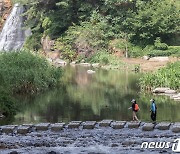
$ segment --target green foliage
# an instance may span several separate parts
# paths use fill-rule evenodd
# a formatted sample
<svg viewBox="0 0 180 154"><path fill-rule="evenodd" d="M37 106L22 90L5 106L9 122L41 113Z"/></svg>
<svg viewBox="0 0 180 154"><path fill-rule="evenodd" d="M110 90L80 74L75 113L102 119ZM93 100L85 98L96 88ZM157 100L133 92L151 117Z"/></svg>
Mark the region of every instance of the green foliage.
<svg viewBox="0 0 180 154"><path fill-rule="evenodd" d="M63 41L63 40L64 39L60 38L56 40L55 45L55 49L60 51L61 53L62 58L64 58L64 59L72 61L73 60L76 58L76 53L73 49L72 46Z"/></svg>
<svg viewBox="0 0 180 154"><path fill-rule="evenodd" d="M76 25L74 25L70 27L69 28L64 35L64 36L58 39L57 40L55 44L55 48L61 52L63 57L63 58L71 60L73 60L76 56L79 51L79 53L81 52L85 54L85 57L88 57L89 55L90 54L98 51L106 47L107 45L106 38L104 30L105 26L105 24L102 20L102 22L92 20L92 22L82 22L80 26Z"/></svg>
<svg viewBox="0 0 180 154"><path fill-rule="evenodd" d="M152 88L159 87L168 87L174 89L179 89L180 83L180 70L179 72L180 65L180 61L177 61L177 62L170 64L167 66L168 67L162 68L154 73L148 73L144 75L144 76L140 78L140 85L143 87L154 87Z"/></svg>
<svg viewBox="0 0 180 154"><path fill-rule="evenodd" d="M15 105L16 103L15 99L13 99L7 91L5 91L3 87L0 87L0 113L6 116L9 115L13 115L15 114L17 110L17 106Z"/></svg>
<svg viewBox="0 0 180 154"><path fill-rule="evenodd" d="M157 37L154 44L155 48L155 49L160 50L167 50L168 49L168 45L165 43L161 43L161 41L160 37Z"/></svg>
<svg viewBox="0 0 180 154"><path fill-rule="evenodd" d="M179 34L180 30L179 28L180 18L180 6L177 0L173 1L165 0L106 0L95 1L91 0L86 1L82 0L48 0L44 1L40 0L33 0L27 1L17 0L28 6L25 15L27 19L26 25L32 29L33 35L27 39L25 47L32 50L39 50L41 47L40 41L42 36L48 35L51 39L55 39L59 43L59 38L64 47L62 51L63 58L73 60L77 52L85 52L85 57L86 57L100 50L108 50L108 43L110 40L119 39L125 40L125 43L119 43L119 49L124 49L126 44L128 47L128 55L131 57L137 57L142 56L148 53L146 49L142 49L149 45L153 45L154 43L155 50L167 50L169 45L173 42L178 45ZM57 49L62 48L57 45Z"/></svg>
<svg viewBox="0 0 180 154"><path fill-rule="evenodd" d="M39 91L41 91L58 84L60 76L61 76L61 70L50 65L45 59L32 54L32 53L24 51L21 52L3 53L0 56L0 86L4 87L10 91L14 93L33 93Z"/></svg>
<svg viewBox="0 0 180 154"><path fill-rule="evenodd" d="M41 48L41 40L40 42L42 35L41 34L35 33L33 34L26 39L24 46L25 49L28 49L34 51L32 50L37 51Z"/></svg>
<svg viewBox="0 0 180 154"><path fill-rule="evenodd" d="M131 11L129 12L130 16L123 22L124 26L124 30L132 34L131 41L135 42L139 44L139 42L142 44L152 44L156 37L160 37L162 40L166 40L167 41L174 35L179 32L180 14L180 10L177 6L178 1L169 2L168 0L155 0L146 2L139 0L136 4L136 11Z"/></svg>
<svg viewBox="0 0 180 154"><path fill-rule="evenodd" d="M147 54L149 57L163 56L174 56L172 55L179 57L180 53L180 50L168 49L170 50L164 50L166 51L160 50L153 50Z"/></svg>
<svg viewBox="0 0 180 154"><path fill-rule="evenodd" d="M106 51L100 51L96 53L90 57L85 60L88 62L95 63L99 63L103 65L107 65L107 64L109 65L120 66L124 65L117 57L112 54L110 54Z"/></svg>

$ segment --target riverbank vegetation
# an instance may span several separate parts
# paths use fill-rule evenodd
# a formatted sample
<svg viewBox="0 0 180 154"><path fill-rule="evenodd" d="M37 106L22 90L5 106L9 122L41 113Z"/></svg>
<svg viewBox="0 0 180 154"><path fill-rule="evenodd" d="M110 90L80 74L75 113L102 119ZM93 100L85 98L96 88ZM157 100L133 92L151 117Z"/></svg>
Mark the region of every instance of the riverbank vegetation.
<svg viewBox="0 0 180 154"><path fill-rule="evenodd" d="M61 54L62 58L72 61L84 56L84 59L89 58L95 54L106 52L111 55L117 52L120 52L129 57L142 57L143 55L147 55L151 57L156 56L179 56L180 51L179 46L180 39L179 35L180 29L179 30L180 15L180 5L178 0L171 1L167 0L102 0L98 1L70 0L50 0L44 1L40 0L34 1L15 0L24 4L25 4L27 9L26 13L24 14L27 18L26 25L32 29L33 35L27 39L25 47L34 50L38 51L42 49L41 38L48 36L56 42L53 50L58 50ZM113 47L112 42L116 42Z"/></svg>
<svg viewBox="0 0 180 154"><path fill-rule="evenodd" d="M13 99L13 96L17 94L31 94L36 93L57 85L60 79L60 77L62 73L61 69L51 66L45 59L38 56L30 52L26 51L22 51L20 52L15 52L1 53L0 56L0 89L1 93L0 100L0 113L6 114L14 114L15 108L15 99Z"/></svg>
<svg viewBox="0 0 180 154"><path fill-rule="evenodd" d="M170 88L179 90L180 88L180 70L179 72L180 65L180 61L174 63L172 63L167 66L167 67L159 69L159 70L153 73L148 73L143 76L140 80L140 85L143 87L141 88L152 87L152 88L159 87L168 87Z"/></svg>

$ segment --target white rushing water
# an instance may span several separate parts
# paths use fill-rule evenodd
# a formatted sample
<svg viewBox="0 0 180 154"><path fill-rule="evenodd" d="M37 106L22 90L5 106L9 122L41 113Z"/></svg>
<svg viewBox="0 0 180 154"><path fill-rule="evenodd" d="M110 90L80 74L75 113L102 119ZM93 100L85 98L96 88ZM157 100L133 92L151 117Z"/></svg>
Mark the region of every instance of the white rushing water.
<svg viewBox="0 0 180 154"><path fill-rule="evenodd" d="M23 17L22 15L24 11L24 7L18 4L15 4L10 14L5 23L1 33L0 36L0 51L11 51L21 49L25 41L25 39L30 33L25 30L24 29L24 22Z"/></svg>

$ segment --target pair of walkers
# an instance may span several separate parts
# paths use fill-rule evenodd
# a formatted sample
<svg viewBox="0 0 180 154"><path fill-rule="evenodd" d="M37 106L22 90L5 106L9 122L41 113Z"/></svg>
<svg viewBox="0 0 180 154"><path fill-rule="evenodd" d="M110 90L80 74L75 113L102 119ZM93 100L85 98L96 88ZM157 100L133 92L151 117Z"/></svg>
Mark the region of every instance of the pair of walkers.
<svg viewBox="0 0 180 154"><path fill-rule="evenodd" d="M155 102L155 100L153 99L150 100L151 104L150 110L151 114L151 118L154 124L155 122L156 124L156 118L157 108ZM137 119L136 111L137 113L140 109L138 105L139 104L137 104L135 99L134 99L130 102L132 102L132 106L128 109L132 109L133 117L133 121L139 121L138 117Z"/></svg>

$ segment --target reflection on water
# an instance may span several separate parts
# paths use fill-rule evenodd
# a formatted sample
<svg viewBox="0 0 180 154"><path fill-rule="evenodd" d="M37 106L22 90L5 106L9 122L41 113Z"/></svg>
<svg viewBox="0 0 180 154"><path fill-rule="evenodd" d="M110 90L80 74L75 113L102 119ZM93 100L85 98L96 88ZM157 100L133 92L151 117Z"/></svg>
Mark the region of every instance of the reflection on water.
<svg viewBox="0 0 180 154"><path fill-rule="evenodd" d="M67 122L73 120L80 120L84 121L89 120L100 120L104 119L123 120L131 120L132 116L131 110L127 110L131 105L130 101L133 98L137 99L137 101L141 109L141 110L138 114L139 119L143 121L150 121L150 104L149 100L153 97L157 100L158 113L157 117L158 121L180 121L180 111L179 113L180 104L179 102L175 102L164 96L156 96L156 97L151 94L140 93L140 89L138 87L138 79L141 74L136 74L132 72L125 71L109 70L109 71L100 69L96 70L96 74L87 74L88 67L73 67L67 66L64 71L64 77L61 79L64 84L60 88L54 89L39 95L34 96L30 98L26 97L19 99L20 103L20 110L13 120L12 118L1 120L0 124L8 124L12 123L17 124L28 123L51 122L58 122L62 121Z"/></svg>

